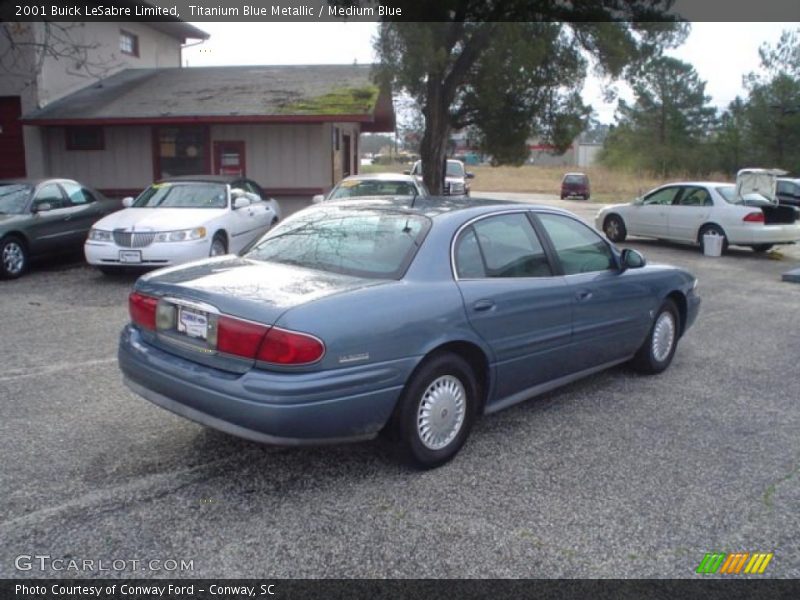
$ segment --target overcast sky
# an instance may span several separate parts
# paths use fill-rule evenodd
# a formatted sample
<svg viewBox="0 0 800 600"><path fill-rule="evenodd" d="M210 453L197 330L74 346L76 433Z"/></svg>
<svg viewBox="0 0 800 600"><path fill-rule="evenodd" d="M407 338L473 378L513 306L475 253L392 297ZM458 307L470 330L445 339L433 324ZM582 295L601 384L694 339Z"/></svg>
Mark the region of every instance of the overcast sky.
<svg viewBox="0 0 800 600"><path fill-rule="evenodd" d="M375 60L371 42L377 31L377 23L195 23L194 24L212 36L207 42L184 50L184 59L190 66L259 64L270 65L301 64L351 64L355 61L360 64L371 63ZM765 42L776 43L782 30L800 28L800 23L692 23L691 34L684 45L667 53L693 65L707 85L706 90L714 105L724 107L739 94L743 94L742 76L759 68L758 47ZM584 88L584 101L593 105L601 121L609 122L613 120L615 104L604 104L600 92L605 83L589 78ZM627 95L623 87L621 94Z"/></svg>

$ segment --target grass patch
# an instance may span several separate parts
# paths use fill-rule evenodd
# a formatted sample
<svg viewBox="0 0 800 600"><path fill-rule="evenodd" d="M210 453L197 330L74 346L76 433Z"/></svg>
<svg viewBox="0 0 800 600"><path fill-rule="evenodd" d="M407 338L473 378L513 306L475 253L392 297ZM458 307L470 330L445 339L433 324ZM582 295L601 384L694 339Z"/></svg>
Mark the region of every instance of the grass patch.
<svg viewBox="0 0 800 600"><path fill-rule="evenodd" d="M299 114L340 115L371 113L375 106L379 91L376 86L364 86L366 87L338 88L328 93L315 97L305 98L281 105L279 109L281 113L294 115Z"/></svg>
<svg viewBox="0 0 800 600"><path fill-rule="evenodd" d="M535 193L559 195L561 180L565 172L578 171L586 173L590 180L592 201L602 203L627 202L658 186L671 182L699 180L732 182L731 178L719 173L700 178L687 174L679 174L666 178L652 173L615 170L599 166L581 168L577 167L565 167L526 165L519 167L506 166L496 167L482 166L467 166L467 170L475 174L475 179L471 180L472 191L487 192ZM391 164L389 165L362 165L359 169L359 173L402 172L411 168L411 164Z"/></svg>

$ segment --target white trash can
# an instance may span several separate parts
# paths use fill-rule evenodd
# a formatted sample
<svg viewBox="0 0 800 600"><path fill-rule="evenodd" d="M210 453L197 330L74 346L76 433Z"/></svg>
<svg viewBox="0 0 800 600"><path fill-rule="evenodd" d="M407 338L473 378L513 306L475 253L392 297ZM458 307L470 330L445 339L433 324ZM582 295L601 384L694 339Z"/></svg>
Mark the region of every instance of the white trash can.
<svg viewBox="0 0 800 600"><path fill-rule="evenodd" d="M716 257L720 257L722 253L723 240L723 236L714 234L707 234L709 233L703 235L703 250L705 256Z"/></svg>

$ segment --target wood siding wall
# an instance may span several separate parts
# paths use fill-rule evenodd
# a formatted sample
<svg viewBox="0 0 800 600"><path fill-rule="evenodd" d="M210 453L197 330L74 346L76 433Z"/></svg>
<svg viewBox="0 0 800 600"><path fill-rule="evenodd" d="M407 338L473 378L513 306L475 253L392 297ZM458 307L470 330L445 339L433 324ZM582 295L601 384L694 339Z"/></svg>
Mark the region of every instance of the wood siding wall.
<svg viewBox="0 0 800 600"><path fill-rule="evenodd" d="M153 178L153 165L151 135L151 128L147 126L111 126L104 128L104 149L91 151L73 150L66 150L64 129L59 127L45 128L46 150L48 157L48 176L72 178L98 189L142 189L151 183Z"/></svg>

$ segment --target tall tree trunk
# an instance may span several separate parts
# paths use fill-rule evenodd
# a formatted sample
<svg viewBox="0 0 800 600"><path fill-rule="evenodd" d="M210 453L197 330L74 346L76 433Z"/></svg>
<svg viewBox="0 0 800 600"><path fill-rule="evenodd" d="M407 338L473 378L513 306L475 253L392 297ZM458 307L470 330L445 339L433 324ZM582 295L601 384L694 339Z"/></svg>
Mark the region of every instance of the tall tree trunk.
<svg viewBox="0 0 800 600"><path fill-rule="evenodd" d="M441 195L444 190L444 162L446 158L447 148L450 131L449 104L443 92L441 77L436 77L436 74L429 73L427 86L428 88L427 101L423 111L425 118L425 129L420 148L420 155L422 163L423 181L433 195Z"/></svg>

